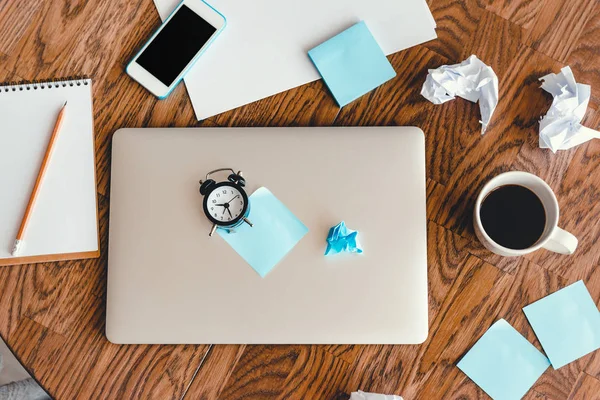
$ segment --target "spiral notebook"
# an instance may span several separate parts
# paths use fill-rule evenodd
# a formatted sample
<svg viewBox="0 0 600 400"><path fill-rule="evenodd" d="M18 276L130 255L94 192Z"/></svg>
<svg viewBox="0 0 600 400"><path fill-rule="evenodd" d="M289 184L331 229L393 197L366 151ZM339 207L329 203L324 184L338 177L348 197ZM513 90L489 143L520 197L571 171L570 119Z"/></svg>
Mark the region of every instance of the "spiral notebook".
<svg viewBox="0 0 600 400"><path fill-rule="evenodd" d="M73 79L58 81L0 85L0 266L39 262L92 258L99 256L99 242L97 208L94 139L91 79ZM25 244L18 257L12 257L10 253L33 187L58 114L66 100L68 104L63 125L58 136L25 236Z"/></svg>

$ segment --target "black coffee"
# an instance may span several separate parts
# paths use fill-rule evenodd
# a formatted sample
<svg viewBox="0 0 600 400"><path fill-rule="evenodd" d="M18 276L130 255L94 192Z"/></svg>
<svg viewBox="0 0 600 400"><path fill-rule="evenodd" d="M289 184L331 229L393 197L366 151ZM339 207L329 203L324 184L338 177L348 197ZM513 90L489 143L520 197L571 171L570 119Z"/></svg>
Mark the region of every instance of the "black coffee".
<svg viewBox="0 0 600 400"><path fill-rule="evenodd" d="M540 238L544 231L546 223L546 214L542 202L534 192L522 186L516 185L505 185L494 190L483 200L480 210L480 216L484 230L493 241L505 247L513 249L525 249L534 245Z"/></svg>

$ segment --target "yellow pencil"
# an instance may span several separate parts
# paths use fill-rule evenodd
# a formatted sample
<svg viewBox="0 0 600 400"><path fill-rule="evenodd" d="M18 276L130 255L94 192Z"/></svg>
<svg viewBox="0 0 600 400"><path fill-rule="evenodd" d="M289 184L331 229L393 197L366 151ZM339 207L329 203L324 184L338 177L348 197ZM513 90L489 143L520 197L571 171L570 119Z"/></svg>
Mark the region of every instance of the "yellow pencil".
<svg viewBox="0 0 600 400"><path fill-rule="evenodd" d="M59 113L42 162L40 169L25 212L12 251L12 256L17 256L21 247L22 247L26 229L42 183L49 163L54 146L63 122L66 109L67 102L65 102Z"/></svg>

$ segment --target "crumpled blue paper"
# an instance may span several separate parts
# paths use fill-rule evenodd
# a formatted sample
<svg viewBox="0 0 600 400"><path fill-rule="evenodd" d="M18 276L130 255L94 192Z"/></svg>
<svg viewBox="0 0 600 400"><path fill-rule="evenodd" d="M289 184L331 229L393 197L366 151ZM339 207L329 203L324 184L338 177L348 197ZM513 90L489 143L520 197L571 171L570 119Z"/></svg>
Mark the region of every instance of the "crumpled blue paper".
<svg viewBox="0 0 600 400"><path fill-rule="evenodd" d="M358 253L362 253L363 250L357 238L358 232L350 229L346 225L344 221L343 221L330 229L327 239L327 248L325 252L325 255L337 254L341 252Z"/></svg>

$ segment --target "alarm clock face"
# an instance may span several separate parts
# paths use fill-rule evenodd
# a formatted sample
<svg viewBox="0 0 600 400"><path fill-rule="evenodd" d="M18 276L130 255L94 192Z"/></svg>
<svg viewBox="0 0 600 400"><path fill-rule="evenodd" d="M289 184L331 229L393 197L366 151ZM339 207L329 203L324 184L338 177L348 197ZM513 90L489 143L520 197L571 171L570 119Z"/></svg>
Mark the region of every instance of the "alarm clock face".
<svg viewBox="0 0 600 400"><path fill-rule="evenodd" d="M245 192L235 184L228 182L222 182L215 185L214 189L204 197L204 210L210 220L218 225L227 226L235 224L243 218L247 209L248 199Z"/></svg>

